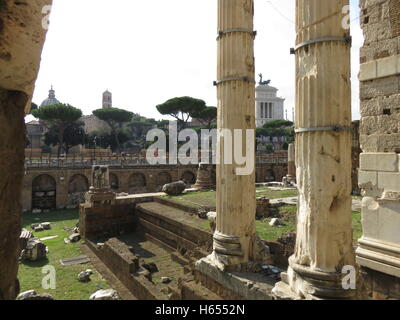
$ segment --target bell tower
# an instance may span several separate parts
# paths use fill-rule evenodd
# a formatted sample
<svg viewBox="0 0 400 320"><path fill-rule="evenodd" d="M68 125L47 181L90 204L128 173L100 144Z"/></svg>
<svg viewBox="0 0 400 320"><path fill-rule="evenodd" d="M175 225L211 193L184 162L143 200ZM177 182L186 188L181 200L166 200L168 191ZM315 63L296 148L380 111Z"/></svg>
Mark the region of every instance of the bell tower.
<svg viewBox="0 0 400 320"><path fill-rule="evenodd" d="M112 93L107 90L103 93L102 107L105 108L112 108Z"/></svg>

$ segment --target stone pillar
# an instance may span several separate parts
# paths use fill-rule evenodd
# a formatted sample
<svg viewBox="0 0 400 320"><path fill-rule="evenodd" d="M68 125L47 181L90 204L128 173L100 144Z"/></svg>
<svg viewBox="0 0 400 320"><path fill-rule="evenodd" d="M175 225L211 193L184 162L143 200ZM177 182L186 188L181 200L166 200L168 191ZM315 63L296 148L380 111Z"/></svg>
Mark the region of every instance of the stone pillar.
<svg viewBox="0 0 400 320"><path fill-rule="evenodd" d="M193 188L200 190L215 190L216 184L216 178L215 165L206 163L200 163L198 169L196 182Z"/></svg>
<svg viewBox="0 0 400 320"><path fill-rule="evenodd" d="M19 289L17 277L19 249L19 237L21 230L21 195L24 170L24 149L26 144L24 114L24 108L27 112L30 108L29 102L31 98L40 63L40 58L46 32L42 24L45 17L42 13L43 6L51 4L52 0L39 0L35 1L26 1L22 3L15 1L0 1L0 126L1 130L0 139L0 261L0 300L7 299L15 299Z"/></svg>
<svg viewBox="0 0 400 320"><path fill-rule="evenodd" d="M288 169L287 180L290 184L291 182L295 183L296 181L296 174L295 155L295 145L294 143L290 143L288 149Z"/></svg>
<svg viewBox="0 0 400 320"><path fill-rule="evenodd" d="M294 255L289 259L288 273L282 277L289 286L289 290L295 298L316 299L352 297L354 290L343 290L342 285L342 268L347 265L356 266L352 244L351 153L352 139L351 124L350 51L350 43L344 39L349 36L349 30L342 28L342 22L345 18L341 9L349 4L348 0L317 1L313 0L296 0L297 25L296 58L296 161L299 195L299 202L296 246ZM281 281L274 289L275 294L280 295L285 287Z"/></svg>
<svg viewBox="0 0 400 320"><path fill-rule="evenodd" d="M243 147L245 142L246 129L255 129L255 107L254 42L253 22L254 8L253 0L218 0L218 69L217 73L218 119L218 129L229 129L233 133L233 129L242 129L243 133ZM255 174L254 170L250 175L238 175L235 169L243 167L236 164L234 159L231 165L225 163L228 158L227 152L233 153L233 146L224 147L229 140L221 137L218 144L220 159L217 169L217 208L216 231L214 235L214 262L222 271L228 267L234 267L252 260L256 235L255 224L256 201L255 196Z"/></svg>

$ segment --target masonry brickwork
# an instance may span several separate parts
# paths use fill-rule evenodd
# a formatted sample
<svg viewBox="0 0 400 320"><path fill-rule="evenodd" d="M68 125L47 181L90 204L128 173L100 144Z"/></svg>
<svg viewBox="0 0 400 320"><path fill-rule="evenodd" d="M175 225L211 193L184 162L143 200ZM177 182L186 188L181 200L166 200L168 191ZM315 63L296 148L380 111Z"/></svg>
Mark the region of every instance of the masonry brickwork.
<svg viewBox="0 0 400 320"><path fill-rule="evenodd" d="M400 278L400 131L400 0L361 0L360 5L362 14L361 25L364 34L365 42L360 51L360 90L361 108L360 141L362 152L360 159L359 184L362 189L363 195L362 205L363 235L359 242L359 246L357 250L357 261L363 268L362 276L370 289L372 298L392 298L398 295L398 291L394 288L399 281L386 281Z"/></svg>

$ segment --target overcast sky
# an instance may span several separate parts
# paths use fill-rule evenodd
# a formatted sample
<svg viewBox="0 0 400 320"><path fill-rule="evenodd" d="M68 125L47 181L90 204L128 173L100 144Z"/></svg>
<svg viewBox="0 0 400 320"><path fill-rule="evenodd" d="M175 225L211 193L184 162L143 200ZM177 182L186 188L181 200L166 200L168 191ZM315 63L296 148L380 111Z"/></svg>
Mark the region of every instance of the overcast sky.
<svg viewBox="0 0 400 320"><path fill-rule="evenodd" d="M91 111L101 107L102 93L107 89L113 93L113 106L126 109L145 116L158 119L162 117L154 107L175 96L191 96L205 100L208 105L216 105L216 90L212 84L216 76L216 64L217 0L147 0L143 1L121 0L54 0L50 26L43 52L40 72L36 84L33 101L39 105L47 97L50 86L54 86L58 100L82 109L84 114L91 114ZM295 45L295 0L255 0L255 28L257 35L255 44L256 74L263 73L265 79L272 79L271 84L279 89L278 95L286 98L285 107L291 120L295 94L294 81L294 56L289 54L289 49ZM359 48L362 44L362 35L357 18L359 14L358 0L351 0L352 8L351 14L353 42L352 61L353 83L353 119L359 119L358 84L357 76L359 69Z"/></svg>

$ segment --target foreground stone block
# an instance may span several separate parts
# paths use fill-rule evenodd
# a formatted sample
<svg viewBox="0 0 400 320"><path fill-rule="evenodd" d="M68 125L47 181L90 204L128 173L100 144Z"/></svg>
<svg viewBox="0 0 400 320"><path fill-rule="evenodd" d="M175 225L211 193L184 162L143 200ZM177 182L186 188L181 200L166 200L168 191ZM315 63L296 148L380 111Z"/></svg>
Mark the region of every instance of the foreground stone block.
<svg viewBox="0 0 400 320"><path fill-rule="evenodd" d="M182 194L185 190L186 189L186 185L183 181L179 181L173 183L167 184L163 186L162 191L169 195L174 196Z"/></svg>
<svg viewBox="0 0 400 320"><path fill-rule="evenodd" d="M107 289L109 290L100 290L96 292L90 296L90 300L118 300L120 299L118 294L115 290L111 289Z"/></svg>

